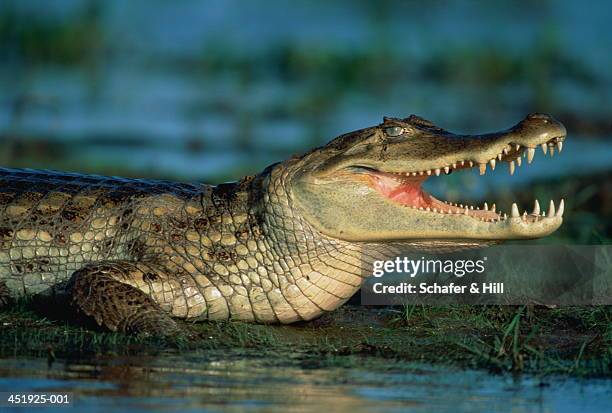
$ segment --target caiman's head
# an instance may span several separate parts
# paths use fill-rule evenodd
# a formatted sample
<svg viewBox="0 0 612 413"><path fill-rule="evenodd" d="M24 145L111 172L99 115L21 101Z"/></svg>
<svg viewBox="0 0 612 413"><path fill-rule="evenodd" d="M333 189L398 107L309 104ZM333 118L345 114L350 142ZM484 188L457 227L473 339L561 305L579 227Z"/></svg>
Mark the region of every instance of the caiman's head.
<svg viewBox="0 0 612 413"><path fill-rule="evenodd" d="M442 179L454 170L476 168L483 176L488 168L494 169L504 163L508 165L511 175L524 158L530 164L538 147L552 155L556 147L560 152L567 132L563 125L548 115L532 114L511 128L501 132L478 135L461 135L450 133L415 115L405 119L385 118L382 124L340 136L325 146L317 149L292 162L289 186L295 208L316 229L329 237L350 241L380 242L384 241L453 240L471 240L477 244L513 239L528 239L546 236L556 230L562 223L563 199L556 210L552 201L547 212L541 211L536 201L533 211L521 213L514 203L508 215L496 210L494 205L479 207L451 203L437 199L423 190L421 186L426 179Z"/></svg>

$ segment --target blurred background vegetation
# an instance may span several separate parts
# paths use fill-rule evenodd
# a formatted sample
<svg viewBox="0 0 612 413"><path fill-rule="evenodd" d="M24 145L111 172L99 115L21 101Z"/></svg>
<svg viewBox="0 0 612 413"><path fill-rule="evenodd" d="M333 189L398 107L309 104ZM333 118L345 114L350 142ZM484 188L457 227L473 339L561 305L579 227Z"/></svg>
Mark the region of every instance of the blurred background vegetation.
<svg viewBox="0 0 612 413"><path fill-rule="evenodd" d="M504 167L482 179L471 173L460 173L427 183L433 192L452 200L495 200L506 211L514 198L529 208L535 194L543 204L566 196L567 220L555 239L561 242L590 243L610 242L612 222L612 52L612 4L604 0L584 3L572 1L429 2L379 1L247 1L227 0L166 2L162 1L4 0L0 5L0 165L67 170L103 174L221 182L259 171L267 165L321 144L342 133L379 123L383 115L405 117L414 112L456 132L477 133L507 128L530 112L548 112L565 123L570 133L563 153L552 160L539 152L533 165L520 168L511 181Z"/></svg>

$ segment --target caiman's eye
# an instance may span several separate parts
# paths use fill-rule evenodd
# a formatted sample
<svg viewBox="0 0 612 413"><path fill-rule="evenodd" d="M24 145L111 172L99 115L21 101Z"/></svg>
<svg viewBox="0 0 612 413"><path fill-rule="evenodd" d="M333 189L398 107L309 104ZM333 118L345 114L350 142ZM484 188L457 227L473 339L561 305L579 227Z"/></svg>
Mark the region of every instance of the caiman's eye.
<svg viewBox="0 0 612 413"><path fill-rule="evenodd" d="M394 137L398 136L402 134L404 130L402 127L396 126L391 127L385 128L385 131L386 135L393 137Z"/></svg>

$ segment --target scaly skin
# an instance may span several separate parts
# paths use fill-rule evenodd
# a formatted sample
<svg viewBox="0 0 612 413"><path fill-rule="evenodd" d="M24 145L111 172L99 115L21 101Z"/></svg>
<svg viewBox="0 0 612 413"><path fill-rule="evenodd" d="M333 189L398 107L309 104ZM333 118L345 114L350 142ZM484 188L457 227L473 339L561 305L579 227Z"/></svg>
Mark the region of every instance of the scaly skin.
<svg viewBox="0 0 612 413"><path fill-rule="evenodd" d="M545 115L532 115L513 128L499 134L472 136L451 135L420 118L388 119L381 125L344 135L309 153L269 167L260 174L234 183L215 186L129 179L30 170L0 169L0 307L14 298L27 295L70 295L76 308L112 330L151 332L157 334L172 334L178 330L173 318L218 320L237 319L265 323L290 323L314 318L343 304L359 289L370 262L393 252L397 246L425 249L453 249L485 245L512 238L533 238L546 235L561 225L560 217L503 220L493 212L447 214L417 209L420 203L434 202L428 195L405 195L418 192L411 179L398 181L393 173L420 171L451 164L462 159L489 159L510 143L527 147L565 139L564 127ZM394 195L387 194L390 184Z"/></svg>

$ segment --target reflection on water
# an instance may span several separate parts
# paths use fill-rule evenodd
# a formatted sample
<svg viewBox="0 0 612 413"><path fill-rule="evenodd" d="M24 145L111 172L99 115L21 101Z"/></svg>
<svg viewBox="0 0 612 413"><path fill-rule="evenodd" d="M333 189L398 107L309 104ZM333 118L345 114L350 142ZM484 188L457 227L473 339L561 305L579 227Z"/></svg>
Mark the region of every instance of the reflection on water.
<svg viewBox="0 0 612 413"><path fill-rule="evenodd" d="M99 358L74 361L59 361L49 368L43 359L0 359L0 389L15 391L65 391L74 393L77 407L89 411L128 410L132 412L159 411L273 411L294 412L309 411L390 412L403 411L472 412L571 412L583 410L590 412L608 411L612 398L612 381L570 379L494 376L483 372L433 368L425 365L385 364L369 368L312 367L301 354L269 354L265 355L225 352L170 354L154 357L122 358Z"/></svg>

